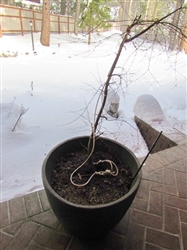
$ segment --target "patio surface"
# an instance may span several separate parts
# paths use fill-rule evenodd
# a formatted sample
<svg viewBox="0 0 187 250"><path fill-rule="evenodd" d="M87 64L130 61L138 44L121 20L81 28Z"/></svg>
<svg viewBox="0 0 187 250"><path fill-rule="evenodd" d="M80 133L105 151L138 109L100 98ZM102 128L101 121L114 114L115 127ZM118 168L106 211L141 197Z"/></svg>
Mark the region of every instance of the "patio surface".
<svg viewBox="0 0 187 250"><path fill-rule="evenodd" d="M0 204L0 250L19 250L23 249L30 250L121 250L125 249L128 250L187 250L187 140L183 138L179 145L159 152L151 155L143 168L143 178L137 195L131 207L125 216L121 221L106 237L101 240L87 242L79 239L68 233L59 222L51 210L46 197L44 190L28 194L22 197L15 198Z"/></svg>

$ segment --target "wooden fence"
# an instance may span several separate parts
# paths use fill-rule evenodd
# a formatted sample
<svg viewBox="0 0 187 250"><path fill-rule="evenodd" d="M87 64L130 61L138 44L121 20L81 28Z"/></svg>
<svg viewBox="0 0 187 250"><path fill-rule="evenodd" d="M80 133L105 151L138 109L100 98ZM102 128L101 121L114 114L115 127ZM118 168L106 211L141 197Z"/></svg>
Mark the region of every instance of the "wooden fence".
<svg viewBox="0 0 187 250"><path fill-rule="evenodd" d="M0 4L0 28L2 33L20 33L24 36L24 33L30 32L30 21L32 21L33 25L33 32L39 32L41 31L42 21L42 12L36 11L34 10L24 9L17 7L13 6L3 5ZM63 32L69 33L74 31L74 26L75 20L73 17L67 16L63 16L52 14L50 16L50 30L51 32L60 33L65 33Z"/></svg>
<svg viewBox="0 0 187 250"><path fill-rule="evenodd" d="M0 38L3 33L20 33L22 34L30 32L30 20L33 24L33 32L40 32L42 24L42 12L38 11L20 8L19 7L0 4ZM69 16L65 16L54 14L50 14L50 32L59 33L74 33L74 28L75 18ZM152 41L156 41L160 43L169 44L169 34L163 34L163 32L159 33L159 31L156 35L149 32L149 33L140 37L145 40ZM121 27L121 21L117 22L112 22L112 27L109 29L114 29L123 30ZM184 47L187 54L187 44L185 40L180 49L181 51ZM79 32L88 32L85 30L79 29ZM103 29L99 30L103 32Z"/></svg>

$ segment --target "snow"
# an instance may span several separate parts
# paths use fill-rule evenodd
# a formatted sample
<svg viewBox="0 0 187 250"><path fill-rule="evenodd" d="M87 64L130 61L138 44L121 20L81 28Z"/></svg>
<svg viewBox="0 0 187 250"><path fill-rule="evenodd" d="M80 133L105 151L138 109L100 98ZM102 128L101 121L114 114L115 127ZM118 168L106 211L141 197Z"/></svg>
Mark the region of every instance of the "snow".
<svg viewBox="0 0 187 250"><path fill-rule="evenodd" d="M92 35L92 45L87 45L87 37L81 34L77 37L72 34L51 34L50 47L45 47L40 44L40 33L34 33L34 39L35 53L32 52L31 34L19 35L4 35L0 40L1 53L8 57L1 57L1 175L0 179L1 185L1 194L0 201L8 200L43 188L41 173L42 163L47 153L57 144L68 138L83 135L89 135L94 117L94 112L101 85L105 80L114 58L121 38L119 31L111 31ZM99 130L102 135L119 141L133 151L137 157L145 156L147 152L147 147L133 119L134 113L138 116L144 114L153 121L158 118L156 112L156 106L160 105L160 113L165 118L158 123L164 125L163 121L172 128L179 130L186 134L186 55L182 53L167 52L161 47L155 46L152 50L149 43L144 43L142 47L137 50L138 45L143 41L138 40L136 45L130 44L126 45L119 60L118 67L114 73L123 73L121 79L117 76L113 78L112 90L116 90L120 97L119 112L119 117L116 119L105 113ZM28 109L26 113L22 115L14 131L12 131L18 119L21 108ZM140 95L145 95L142 99L144 104L137 100ZM151 98L155 98L152 103Z"/></svg>
<svg viewBox="0 0 187 250"><path fill-rule="evenodd" d="M134 106L134 112L135 116L136 116L158 130L162 131L162 130L166 133L172 132L174 129L169 122L165 116L163 111L158 101L151 95L146 94L138 97L136 102Z"/></svg>

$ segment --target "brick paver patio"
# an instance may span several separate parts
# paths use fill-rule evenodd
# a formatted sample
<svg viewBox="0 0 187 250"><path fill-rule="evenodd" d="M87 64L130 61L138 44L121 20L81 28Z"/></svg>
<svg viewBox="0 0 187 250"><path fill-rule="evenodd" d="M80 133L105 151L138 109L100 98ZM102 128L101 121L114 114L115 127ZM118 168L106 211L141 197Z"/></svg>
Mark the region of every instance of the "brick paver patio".
<svg viewBox="0 0 187 250"><path fill-rule="evenodd" d="M1 227L0 250L19 250L23 249L30 250L96 250L156 250L187 250L187 142L185 139L182 144L151 155L143 168L143 178L137 195L130 209L120 223L110 232L106 238L96 241L84 242L69 234L58 221L49 206L44 190L33 193L4 202L0 204L0 223Z"/></svg>

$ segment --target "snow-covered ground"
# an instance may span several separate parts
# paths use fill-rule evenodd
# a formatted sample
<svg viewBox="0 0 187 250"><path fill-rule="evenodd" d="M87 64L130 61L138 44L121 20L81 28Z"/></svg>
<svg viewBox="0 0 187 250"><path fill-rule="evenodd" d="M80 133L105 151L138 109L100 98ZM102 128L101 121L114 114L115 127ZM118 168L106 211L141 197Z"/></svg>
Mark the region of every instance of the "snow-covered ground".
<svg viewBox="0 0 187 250"><path fill-rule="evenodd" d="M23 194L35 191L43 188L41 177L41 168L43 160L52 147L66 139L75 136L89 134L93 121L95 104L98 96L98 89L105 80L114 58L121 38L118 31L92 35L92 44L88 46L86 37L81 34L77 37L72 34L51 34L50 47L45 47L40 44L40 33L34 34L35 52L33 54L30 34L20 35L4 35L0 40L1 55L8 56L0 58L1 66L1 174L0 180L1 186L1 194L0 201L4 201ZM143 41L139 40L135 46L131 44L126 45L121 56L115 74L122 73L122 82L118 76L114 76L112 88L116 90L120 96L119 119L114 119L108 115L103 121L100 130L104 135L119 141L132 150L138 157L143 156L147 153L147 147L137 128L133 119L135 107L136 115L145 113L148 120L158 119L154 111L154 106L151 101L150 95L154 96L159 103L169 126L186 133L186 55L182 53L167 52L161 47L150 48L150 44L145 43L137 50L137 46ZM138 101L144 100L148 108L137 106L137 98L142 95L148 95L148 99L144 96ZM18 119L21 110L27 110L22 116L14 130L12 131Z"/></svg>

